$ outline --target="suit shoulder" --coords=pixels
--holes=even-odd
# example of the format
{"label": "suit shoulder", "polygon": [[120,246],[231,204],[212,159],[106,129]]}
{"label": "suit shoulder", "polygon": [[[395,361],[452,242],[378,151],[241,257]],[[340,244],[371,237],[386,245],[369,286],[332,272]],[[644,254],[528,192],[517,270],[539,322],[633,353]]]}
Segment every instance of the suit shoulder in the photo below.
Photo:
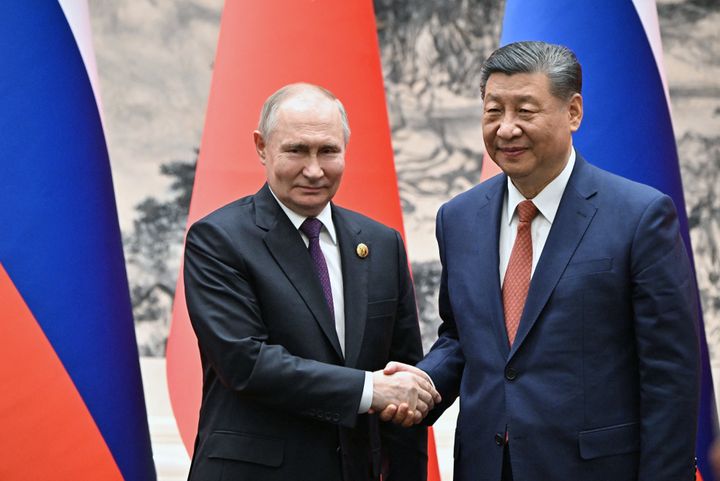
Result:
{"label": "suit shoulder", "polygon": [[610,200],[622,204],[631,204],[644,207],[660,198],[667,196],[653,187],[636,181],[631,180],[593,165],[588,165],[593,171],[598,183],[600,193],[604,195],[605,200]]}
{"label": "suit shoulder", "polygon": [[210,225],[225,227],[236,224],[244,219],[250,219],[249,215],[253,208],[254,195],[250,195],[242,198],[237,199],[223,206],[216,209],[193,223],[191,229],[195,228],[195,226]]}
{"label": "suit shoulder", "polygon": [[387,235],[393,234],[391,235],[399,234],[397,230],[365,215],[355,211],[333,204],[333,208],[339,220],[354,224],[365,232],[372,232]]}
{"label": "suit shoulder", "polygon": [[575,179],[571,178],[572,185],[579,196],[588,199],[589,204],[595,206],[602,217],[610,225],[631,228],[659,218],[670,220],[672,224],[676,224],[678,210],[673,201],[669,196],[652,187],[623,177],[587,163],[581,175]]}
{"label": "suit shoulder", "polygon": [[247,196],[231,202],[209,213],[192,224],[188,230],[186,237],[187,241],[203,239],[207,242],[211,239],[220,244],[234,243],[243,238],[245,243],[260,236],[262,232],[255,224],[255,207],[254,196]]}
{"label": "suit shoulder", "polygon": [[237,265],[260,244],[264,230],[258,228],[254,220],[255,204],[253,196],[248,196],[233,201],[215,210],[193,223],[187,231],[185,247],[186,254],[199,250],[220,259],[229,264]]}
{"label": "suit shoulder", "polygon": [[455,196],[444,204],[440,209],[461,210],[471,207],[475,208],[481,203],[486,202],[488,198],[502,191],[502,186],[507,177],[504,175],[500,174],[490,178]]}

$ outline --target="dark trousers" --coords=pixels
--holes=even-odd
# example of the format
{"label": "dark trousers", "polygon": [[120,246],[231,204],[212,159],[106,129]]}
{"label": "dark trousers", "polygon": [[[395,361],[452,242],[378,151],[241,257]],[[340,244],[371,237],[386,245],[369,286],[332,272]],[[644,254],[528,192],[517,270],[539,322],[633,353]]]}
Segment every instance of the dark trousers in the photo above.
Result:
{"label": "dark trousers", "polygon": [[503,450],[503,465],[501,477],[501,481],[513,481],[512,469],[511,468],[510,455],[507,443],[506,443]]}

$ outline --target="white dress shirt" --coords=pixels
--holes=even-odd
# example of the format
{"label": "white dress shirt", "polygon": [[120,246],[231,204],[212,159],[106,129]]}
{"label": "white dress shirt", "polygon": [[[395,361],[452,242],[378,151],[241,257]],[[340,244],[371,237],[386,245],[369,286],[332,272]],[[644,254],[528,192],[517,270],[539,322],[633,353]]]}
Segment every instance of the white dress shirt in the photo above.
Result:
{"label": "white dress shirt", "polygon": [[[539,193],[532,200],[540,213],[533,220],[531,224],[531,233],[533,250],[531,276],[533,275],[547,239],[564,192],[574,167],[576,155],[573,147],[567,164],[558,176],[554,179]],[[502,286],[517,233],[517,226],[519,222],[519,217],[517,213],[517,205],[526,199],[519,191],[508,176],[507,183],[507,191],[505,195],[501,216],[499,242],[499,268],[500,282]]]}
{"label": "white dress shirt", "polygon": [[[319,237],[319,243],[327,265],[331,288],[336,331],[342,352],[345,353],[345,325],[344,292],[340,253],[336,232],[332,218],[332,211],[329,202],[316,217],[323,225]],[[272,191],[273,195],[283,211],[300,234],[306,246],[309,246],[309,238],[299,229],[307,217],[296,213],[282,203]],[[366,413],[371,407],[373,392],[372,372],[366,372],[364,386],[358,413]]]}

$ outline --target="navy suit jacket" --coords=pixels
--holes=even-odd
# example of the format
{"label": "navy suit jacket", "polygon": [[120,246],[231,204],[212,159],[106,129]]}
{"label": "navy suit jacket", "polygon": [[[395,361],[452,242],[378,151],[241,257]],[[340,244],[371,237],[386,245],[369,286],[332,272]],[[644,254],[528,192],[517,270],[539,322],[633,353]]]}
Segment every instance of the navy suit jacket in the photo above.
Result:
{"label": "navy suit jacket", "polygon": [[[199,342],[204,378],[199,427],[189,479],[195,481],[246,480],[279,481],[363,481],[376,480],[425,481],[427,464],[425,427],[406,430],[388,423],[380,424],[376,415],[357,415],[366,371],[381,370],[390,359],[416,364],[422,354],[416,307],[403,243],[397,232],[364,216],[333,205],[332,214],[338,238],[343,275],[346,331],[345,356],[341,351],[334,324],[306,246],[266,185],[257,194],[235,201],[193,224],[187,235],[184,274],[188,312]],[[360,242],[367,244],[370,254],[363,259],[355,253]]]}
{"label": "navy suit jacket", "polygon": [[590,165],[579,155],[535,271],[515,342],[510,349],[505,328],[498,264],[499,230],[507,177],[501,174],[452,199],[440,209],[437,218],[437,236],[442,264],[439,305],[442,322],[437,343],[418,367],[428,372],[443,397],[443,403],[429,414],[428,422],[433,422],[459,395],[460,411],[455,438],[455,479],[459,481],[500,481],[506,427],[515,481],[672,481],[693,480],[698,384],[697,300],[693,274],[679,230],[675,208],[670,198],[649,187],[624,179]]}

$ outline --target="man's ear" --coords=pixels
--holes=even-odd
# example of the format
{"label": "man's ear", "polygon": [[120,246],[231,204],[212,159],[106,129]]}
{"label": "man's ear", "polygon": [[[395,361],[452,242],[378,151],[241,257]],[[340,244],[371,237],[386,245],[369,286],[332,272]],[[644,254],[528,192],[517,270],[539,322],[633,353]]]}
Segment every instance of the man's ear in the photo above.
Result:
{"label": "man's ear", "polygon": [[575,93],[572,97],[569,102],[568,108],[568,112],[570,117],[570,124],[572,132],[576,132],[580,127],[583,116],[583,101],[582,97],[579,93]]}
{"label": "man's ear", "polygon": [[265,165],[266,160],[265,159],[266,155],[265,150],[266,152],[266,144],[265,140],[260,132],[256,130],[253,133],[253,138],[258,155],[262,164]]}

